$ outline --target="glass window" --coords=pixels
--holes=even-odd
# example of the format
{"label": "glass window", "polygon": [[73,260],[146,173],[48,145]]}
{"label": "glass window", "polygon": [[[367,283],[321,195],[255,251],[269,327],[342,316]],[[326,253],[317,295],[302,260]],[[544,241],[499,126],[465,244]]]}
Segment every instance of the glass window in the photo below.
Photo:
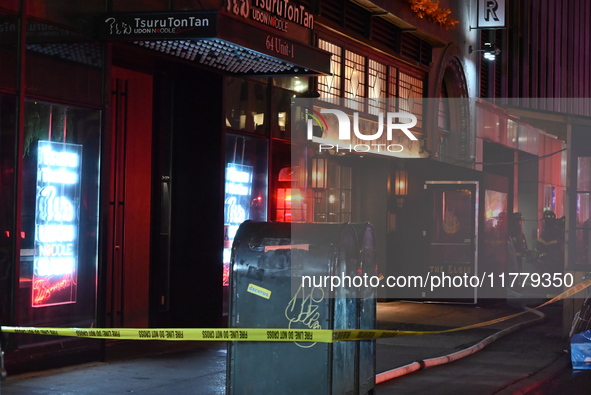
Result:
{"label": "glass window", "polygon": [[388,78],[388,88],[387,97],[389,98],[388,103],[388,111],[394,112],[398,111],[398,102],[397,98],[399,97],[398,72],[398,69],[395,67],[390,67],[390,72]]}
{"label": "glass window", "polygon": [[254,137],[237,135],[227,133],[226,138],[225,199],[224,220],[224,249],[223,253],[224,275],[224,285],[228,285],[232,242],[240,224],[246,220],[267,221],[267,181],[268,157],[267,140]]}
{"label": "glass window", "polygon": [[386,101],[381,99],[385,99],[387,94],[386,71],[386,65],[383,64],[370,59],[368,63],[369,64],[368,71],[368,107],[369,105],[368,112],[373,115],[378,115],[379,112],[386,112]]}
{"label": "glass window", "polygon": [[17,18],[13,16],[0,15],[0,89],[4,88],[12,91],[16,90],[17,74],[17,44],[18,40],[17,25]]}
{"label": "glass window", "polygon": [[100,111],[56,104],[28,101],[25,108],[25,132],[22,177],[22,214],[19,292],[19,325],[42,326],[50,325],[59,326],[63,325],[87,327],[95,324],[99,179]]}
{"label": "glass window", "polygon": [[[276,215],[276,220],[280,222],[306,222],[306,210],[305,191],[299,188],[283,187],[278,187],[277,190]],[[290,167],[281,170],[286,173],[293,173],[295,170]]]}
{"label": "glass window", "polygon": [[577,157],[578,162],[577,171],[577,191],[587,191],[591,192],[591,157]]}
{"label": "glass window", "polygon": [[576,215],[576,263],[588,265],[591,264],[591,252],[589,247],[591,244],[591,157],[579,157],[577,160],[577,192]]}
{"label": "glass window", "polygon": [[327,180],[328,186],[326,190],[315,193],[314,216],[314,222],[347,222],[352,220],[352,168],[348,166],[342,166],[331,161],[328,165],[328,169]]}
{"label": "glass window", "polygon": [[[346,49],[340,46],[322,39],[318,39],[318,47],[332,54],[331,59],[331,75],[318,77],[318,91],[322,100],[336,104],[341,104],[340,98],[344,98],[343,104],[355,111],[366,112],[372,115],[377,115],[381,112],[410,112],[417,116],[417,129],[422,129],[423,107],[422,100],[424,96],[425,82],[424,77],[416,77],[421,74],[418,70],[415,76],[402,71],[397,67],[389,66],[376,60]],[[364,105],[364,98],[368,98],[368,109]],[[391,100],[378,100],[387,98]]]}
{"label": "glass window", "polygon": [[296,92],[300,93],[305,92],[309,90],[309,77],[302,77],[296,76],[294,77],[279,77],[273,78],[273,86],[282,88]]}
{"label": "glass window", "polygon": [[591,193],[577,193],[577,217],[576,240],[576,263],[588,265],[591,264],[591,252],[589,248],[591,244]]}
{"label": "glass window", "polygon": [[226,79],[225,102],[225,120],[226,126],[235,130],[244,131],[263,135],[267,135],[268,131],[268,121],[265,117],[268,111],[268,84],[237,78],[231,77]]}
{"label": "glass window", "polygon": [[272,123],[271,128],[273,137],[282,139],[291,140],[291,101],[294,95],[294,92],[285,90],[284,89],[274,88],[272,94],[272,105],[271,116]]}
{"label": "glass window", "polygon": [[272,191],[270,205],[272,216],[272,220],[283,222],[311,222],[313,218],[308,218],[308,207],[313,207],[309,204],[310,194],[313,192],[306,189],[307,179],[308,178],[305,151],[305,147],[291,144],[275,140],[272,143],[272,156],[271,181],[270,186]]}
{"label": "glass window", "polygon": [[345,53],[345,90],[346,106],[357,111],[364,111],[363,100],[365,96],[365,64],[366,58],[353,52],[346,50]]}
{"label": "glass window", "polygon": [[[438,190],[434,191],[434,210],[433,212],[434,218],[432,230],[433,242],[438,243],[464,243],[474,237],[474,232],[472,227],[473,221],[473,217],[472,192],[468,189],[456,189],[454,190]],[[495,227],[499,219],[494,215],[500,213],[503,209],[503,199],[506,198],[506,194],[493,192],[487,195],[488,199],[487,207],[492,207],[491,212],[486,214],[488,220]]]}
{"label": "glass window", "polygon": [[413,113],[417,118],[417,123],[416,128],[422,128],[423,99],[424,93],[424,84],[423,80],[402,72],[399,72],[399,109],[403,111]]}
{"label": "glass window", "polygon": [[270,114],[271,124],[271,133],[272,137],[287,140],[291,140],[291,103],[293,98],[298,96],[303,93],[309,91],[309,77],[290,77],[272,78],[273,83],[271,97],[271,110]]}
{"label": "glass window", "polygon": [[399,97],[398,90],[398,69],[395,67],[390,67],[389,81],[388,96],[390,98],[395,98]]}
{"label": "glass window", "polygon": [[544,185],[544,211],[548,211],[547,210],[551,211],[556,212],[556,187],[552,185]]}
{"label": "glass window", "polygon": [[318,77],[318,91],[320,95],[320,98],[330,102],[336,103],[335,99],[341,98],[341,76],[342,54],[342,49],[341,47],[327,41],[320,39],[318,41],[318,47],[332,54],[330,64],[330,71],[331,75]]}

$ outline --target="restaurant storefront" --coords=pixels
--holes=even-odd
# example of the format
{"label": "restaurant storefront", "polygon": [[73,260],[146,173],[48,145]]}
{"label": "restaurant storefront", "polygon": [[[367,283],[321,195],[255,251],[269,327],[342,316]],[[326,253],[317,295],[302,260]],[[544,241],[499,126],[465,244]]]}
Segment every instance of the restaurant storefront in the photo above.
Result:
{"label": "restaurant storefront", "polygon": [[[329,54],[312,46],[313,16],[305,7],[282,10],[254,7],[250,11],[217,2],[198,2],[189,13],[183,5],[131,2],[111,7],[98,1],[79,7],[56,6],[48,1],[5,2],[0,10],[0,206],[0,322],[4,325],[47,327],[217,327],[225,325],[223,289],[227,279],[227,249],[238,224],[247,219],[267,220],[269,210],[280,211],[276,200],[270,203],[269,188],[278,188],[289,164],[290,131],[288,118],[291,97],[309,90],[309,76],[329,73]],[[104,358],[115,343],[20,334],[7,336],[7,367],[10,373],[45,368],[65,364]]]}

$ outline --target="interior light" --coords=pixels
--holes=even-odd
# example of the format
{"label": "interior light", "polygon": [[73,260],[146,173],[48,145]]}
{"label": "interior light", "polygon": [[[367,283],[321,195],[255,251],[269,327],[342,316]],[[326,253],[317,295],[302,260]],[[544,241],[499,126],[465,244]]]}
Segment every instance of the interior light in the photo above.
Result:
{"label": "interior light", "polygon": [[403,208],[405,200],[408,194],[408,171],[401,164],[400,167],[395,171],[394,176],[394,197],[398,208]]}
{"label": "interior light", "polygon": [[312,158],[311,181],[311,185],[314,190],[321,190],[326,189],[327,185],[327,177],[328,164],[327,159],[320,157]]}

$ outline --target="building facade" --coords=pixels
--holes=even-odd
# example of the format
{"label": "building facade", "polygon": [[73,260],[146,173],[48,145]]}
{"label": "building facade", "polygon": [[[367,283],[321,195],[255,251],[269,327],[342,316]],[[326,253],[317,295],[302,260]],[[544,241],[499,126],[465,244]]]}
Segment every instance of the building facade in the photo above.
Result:
{"label": "building facade", "polygon": [[[86,327],[218,327],[226,324],[232,238],[244,220],[295,222],[372,222],[376,235],[379,274],[504,272],[507,267],[501,214],[520,211],[525,217],[525,235],[531,245],[539,235],[543,208],[566,216],[569,233],[583,236],[586,224],[578,209],[589,193],[580,180],[576,196],[565,191],[576,180],[574,163],[588,167],[583,143],[587,114],[527,105],[507,98],[585,96],[559,67],[563,44],[539,33],[538,26],[551,20],[550,4],[520,1],[503,3],[504,26],[476,28],[481,9],[473,2],[447,1],[426,10],[419,1],[319,1],[281,2],[233,0],[88,1],[78,5],[38,0],[10,0],[0,6],[0,265],[0,321],[3,325]],[[319,140],[307,141],[294,125],[293,100],[311,98],[318,107],[335,106],[358,112],[371,130],[381,99],[416,117],[413,141],[399,140],[400,153],[319,151]],[[111,342],[18,335],[10,335],[7,362],[14,372],[54,366],[56,354],[66,363],[103,358]],[[565,0],[556,8],[555,33],[579,4]],[[442,295],[418,290],[403,294],[383,293],[382,298],[442,299]],[[443,297],[475,303],[488,295],[471,290]],[[564,37],[579,40],[567,45],[565,56],[589,44],[565,27]],[[588,86],[588,59],[580,55],[578,71]],[[539,74],[525,78],[534,63]],[[576,148],[567,154],[562,149],[574,142]],[[569,258],[582,251],[568,249]],[[483,58],[493,52],[494,61]]]}

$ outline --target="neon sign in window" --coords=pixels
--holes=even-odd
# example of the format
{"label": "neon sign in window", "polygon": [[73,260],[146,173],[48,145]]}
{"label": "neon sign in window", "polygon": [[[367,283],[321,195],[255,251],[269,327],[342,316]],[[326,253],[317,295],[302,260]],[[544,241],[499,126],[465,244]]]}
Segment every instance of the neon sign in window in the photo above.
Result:
{"label": "neon sign in window", "polygon": [[253,167],[241,164],[229,163],[226,168],[225,203],[225,247],[223,252],[224,268],[224,277],[223,284],[228,286],[229,280],[229,268],[231,253],[231,244],[240,224],[250,218],[250,209],[252,201]]}
{"label": "neon sign in window", "polygon": [[45,141],[38,141],[38,147],[36,207],[35,212],[35,246],[32,295],[32,307],[39,307],[76,302],[78,258],[78,242],[82,145]]}

